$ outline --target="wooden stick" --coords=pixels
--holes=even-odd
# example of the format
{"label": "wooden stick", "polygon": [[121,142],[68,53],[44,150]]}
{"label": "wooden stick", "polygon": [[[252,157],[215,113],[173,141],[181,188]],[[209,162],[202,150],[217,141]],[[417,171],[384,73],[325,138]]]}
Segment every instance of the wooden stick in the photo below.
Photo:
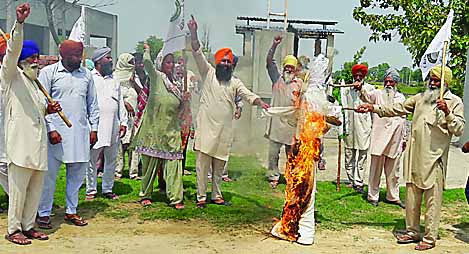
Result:
{"label": "wooden stick", "polygon": [[355,111],[357,109],[353,108],[344,107],[341,109],[346,110],[351,110]]}
{"label": "wooden stick", "polygon": [[341,162],[342,144],[342,140],[339,136],[338,141],[339,141],[338,154],[338,167],[337,174],[336,187],[336,191],[339,192],[340,192],[340,185],[341,167]]}
{"label": "wooden stick", "polygon": [[445,74],[446,58],[446,54],[448,43],[448,41],[444,41],[443,53],[442,60],[441,78],[440,87],[440,100],[443,100],[443,97],[445,89]]}
{"label": "wooden stick", "polygon": [[339,88],[352,87],[356,86],[354,85],[356,84],[349,84],[341,85],[335,84],[331,84],[331,86]]}
{"label": "wooden stick", "polygon": [[[44,87],[40,82],[38,79],[34,79],[30,78],[27,74],[23,72],[24,75],[30,80],[35,83],[47,99],[50,104],[51,102],[51,104],[55,102]],[[70,129],[72,126],[71,122],[69,120],[62,111],[58,111],[60,112],[57,112],[64,122]]]}

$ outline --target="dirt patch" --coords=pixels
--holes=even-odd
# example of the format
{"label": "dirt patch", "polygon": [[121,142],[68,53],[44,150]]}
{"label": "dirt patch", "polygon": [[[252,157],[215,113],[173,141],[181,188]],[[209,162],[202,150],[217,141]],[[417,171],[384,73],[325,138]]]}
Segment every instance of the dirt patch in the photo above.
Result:
{"label": "dirt patch", "polygon": [[[295,253],[412,253],[413,245],[397,245],[391,232],[367,227],[358,227],[341,231],[319,230],[316,234],[315,244],[311,246],[304,246],[272,238],[267,234],[268,228],[260,230],[252,229],[221,230],[201,221],[165,221],[143,222],[135,218],[116,220],[100,216],[91,219],[89,227],[79,228],[66,224],[61,224],[60,218],[55,218],[54,223],[59,226],[50,233],[51,240],[44,242],[35,241],[31,246],[16,246],[4,240],[0,242],[1,253],[33,253],[37,254],[66,253],[92,254],[97,253],[163,253],[167,254],[178,253],[198,254],[207,253],[254,253],[258,254],[269,253],[280,253],[284,254]],[[469,227],[458,228],[453,232],[454,227],[446,225],[447,232],[438,243],[437,248],[426,253],[469,253],[469,245],[461,235],[466,236],[469,232]],[[3,232],[5,232],[6,219],[4,215],[0,220]]]}

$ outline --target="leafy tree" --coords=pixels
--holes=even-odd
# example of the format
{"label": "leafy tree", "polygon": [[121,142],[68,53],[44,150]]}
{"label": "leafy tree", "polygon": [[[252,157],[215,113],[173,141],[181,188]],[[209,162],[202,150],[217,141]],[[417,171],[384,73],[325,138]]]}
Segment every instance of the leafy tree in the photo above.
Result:
{"label": "leafy tree", "polygon": [[[454,77],[460,81],[459,86],[460,86],[464,79],[465,66],[469,44],[469,0],[448,0],[450,1],[439,0],[360,0],[360,6],[355,8],[353,12],[354,19],[371,29],[370,41],[376,41],[380,40],[389,41],[393,39],[397,39],[406,46],[413,58],[415,66],[419,63],[422,56],[430,43],[445,21],[450,9],[454,9],[454,17],[452,29],[452,36],[450,44],[451,58],[449,64],[453,69]],[[373,13],[375,10],[381,14]],[[452,88],[461,89],[461,87],[454,87]],[[397,33],[400,36],[392,36]]]}
{"label": "leafy tree", "polygon": [[401,80],[401,84],[408,84],[409,86],[409,80],[411,77],[413,72],[412,69],[406,66],[404,66],[399,72]]}
{"label": "leafy tree", "polygon": [[153,61],[155,60],[158,54],[163,47],[164,42],[163,39],[157,37],[152,35],[153,36],[148,37],[146,41],[139,41],[137,44],[135,48],[136,52],[142,53],[143,55],[144,50],[143,46],[145,42],[150,46],[150,50],[151,58]]}

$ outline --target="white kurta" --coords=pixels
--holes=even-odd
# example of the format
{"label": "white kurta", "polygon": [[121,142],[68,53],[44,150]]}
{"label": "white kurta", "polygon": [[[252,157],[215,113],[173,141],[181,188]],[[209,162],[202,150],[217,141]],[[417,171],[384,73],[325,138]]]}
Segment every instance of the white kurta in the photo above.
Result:
{"label": "white kurta", "polygon": [[[347,110],[345,113],[345,136],[344,140],[345,148],[362,150],[366,150],[370,147],[371,127],[372,127],[371,114],[363,114],[357,113],[352,110]],[[360,92],[352,88],[341,88],[341,98],[343,107],[356,108],[360,105],[366,103],[360,99]],[[370,92],[375,89],[373,86],[365,83],[361,89]]]}
{"label": "white kurta", "polygon": [[[370,151],[372,155],[380,156],[383,155],[393,159],[402,153],[402,145],[406,138],[406,118],[401,116],[395,117],[389,117],[381,118],[375,113],[373,113],[373,126],[371,134],[371,140],[373,140],[370,147]],[[372,104],[383,105],[397,103],[401,103],[405,101],[405,96],[402,94],[396,91],[391,101],[386,101],[387,94],[385,89],[380,90],[375,90],[368,92],[366,90],[362,90],[361,95],[362,100]]]}
{"label": "white kurta", "polygon": [[97,70],[93,70],[92,72],[97,94],[99,109],[98,142],[92,147],[95,149],[102,147],[108,147],[118,142],[120,134],[120,125],[127,126],[127,112],[124,105],[124,102],[119,83],[116,80],[109,76],[103,77],[101,75]]}
{"label": "white kurta", "polygon": [[6,157],[5,140],[4,121],[4,101],[3,96],[4,90],[2,87],[2,80],[0,77],[0,163],[6,163],[7,161]]}
{"label": "white kurta", "polygon": [[240,96],[251,104],[259,97],[246,88],[241,80],[234,77],[228,82],[219,82],[216,77],[215,72],[215,68],[210,65],[203,54],[201,50],[192,53],[193,54],[203,81],[203,86],[201,94],[200,105],[196,120],[195,143],[195,150],[199,151],[220,160],[227,161],[228,159],[233,139],[233,119],[235,107],[235,97]]}

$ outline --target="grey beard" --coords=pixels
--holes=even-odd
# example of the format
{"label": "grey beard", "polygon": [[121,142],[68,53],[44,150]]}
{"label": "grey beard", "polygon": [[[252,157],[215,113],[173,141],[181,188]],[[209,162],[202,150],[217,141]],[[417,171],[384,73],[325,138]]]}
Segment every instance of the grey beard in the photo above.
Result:
{"label": "grey beard", "polygon": [[38,78],[39,68],[38,64],[30,64],[26,62],[20,62],[20,66],[21,66],[23,71],[30,79],[34,80]]}
{"label": "grey beard", "polygon": [[440,92],[440,90],[438,89],[433,89],[428,87],[425,91],[423,97],[423,98],[426,103],[431,103],[429,104],[435,103],[439,96]]}
{"label": "grey beard", "polygon": [[294,74],[292,73],[284,72],[283,74],[283,78],[286,84],[290,84],[293,80],[294,78]]}

